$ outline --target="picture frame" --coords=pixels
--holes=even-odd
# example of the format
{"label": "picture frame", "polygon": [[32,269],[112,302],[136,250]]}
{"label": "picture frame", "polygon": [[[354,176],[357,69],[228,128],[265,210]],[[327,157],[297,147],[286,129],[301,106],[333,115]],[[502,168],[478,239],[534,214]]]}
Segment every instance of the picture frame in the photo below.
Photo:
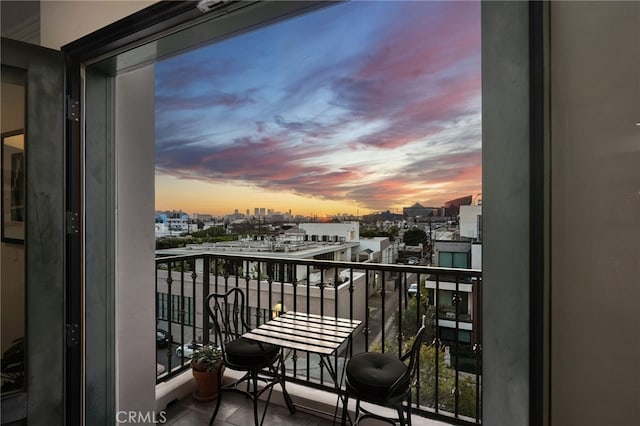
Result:
{"label": "picture frame", "polygon": [[1,155],[1,203],[2,219],[0,223],[1,229],[1,242],[24,244],[25,232],[26,198],[26,177],[25,168],[26,164],[25,151],[25,138],[24,129],[1,133],[2,144]]}

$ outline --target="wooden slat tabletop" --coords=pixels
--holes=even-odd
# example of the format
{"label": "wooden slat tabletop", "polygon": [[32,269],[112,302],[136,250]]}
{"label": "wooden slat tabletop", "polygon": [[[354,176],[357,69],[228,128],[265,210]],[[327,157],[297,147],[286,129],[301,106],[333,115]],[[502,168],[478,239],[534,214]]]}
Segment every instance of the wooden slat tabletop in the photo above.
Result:
{"label": "wooden slat tabletop", "polygon": [[339,348],[351,335],[362,321],[294,312],[287,312],[258,327],[243,335],[243,337],[262,342],[273,344],[291,349],[300,350],[317,353],[321,355],[329,355]]}

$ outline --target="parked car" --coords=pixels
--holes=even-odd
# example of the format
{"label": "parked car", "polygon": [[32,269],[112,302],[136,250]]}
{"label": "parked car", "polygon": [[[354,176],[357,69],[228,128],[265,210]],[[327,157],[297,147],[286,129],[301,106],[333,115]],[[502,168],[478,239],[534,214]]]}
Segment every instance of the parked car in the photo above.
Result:
{"label": "parked car", "polygon": [[412,285],[411,283],[407,290],[409,296],[412,297],[416,296],[416,295],[418,292],[418,285],[417,283],[413,283]]}
{"label": "parked car", "polygon": [[170,340],[170,338],[169,333],[165,330],[157,328],[156,333],[156,341],[157,347],[165,347],[169,344]]}
{"label": "parked car", "polygon": [[190,342],[177,347],[175,352],[178,357],[180,358],[184,357],[186,358],[190,358],[194,355],[193,354],[194,351],[203,347],[203,344],[201,343],[194,342]]}

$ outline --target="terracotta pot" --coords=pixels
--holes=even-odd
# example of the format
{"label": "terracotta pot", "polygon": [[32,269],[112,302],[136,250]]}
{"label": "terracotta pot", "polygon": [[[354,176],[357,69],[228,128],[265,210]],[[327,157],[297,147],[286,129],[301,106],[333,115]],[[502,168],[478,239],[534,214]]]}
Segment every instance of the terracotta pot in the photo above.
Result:
{"label": "terracotta pot", "polygon": [[192,369],[192,371],[196,384],[196,389],[193,393],[194,400],[203,401],[210,401],[217,397],[218,391],[218,386],[217,379],[218,375],[223,373],[222,369],[213,372],[199,371]]}

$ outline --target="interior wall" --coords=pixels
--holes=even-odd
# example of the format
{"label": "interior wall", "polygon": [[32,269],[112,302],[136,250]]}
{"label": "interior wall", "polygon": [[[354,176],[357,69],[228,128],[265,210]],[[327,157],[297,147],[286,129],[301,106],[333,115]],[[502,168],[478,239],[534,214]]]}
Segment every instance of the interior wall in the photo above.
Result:
{"label": "interior wall", "polygon": [[116,374],[117,410],[122,411],[152,412],[155,408],[156,357],[155,334],[155,241],[153,221],[155,206],[154,182],[155,163],[154,66],[148,66],[116,77],[115,115],[116,161],[116,209],[115,213],[116,221],[115,265],[116,271]]}
{"label": "interior wall", "polygon": [[551,84],[551,360],[551,425],[637,425],[640,418],[640,312],[637,305],[640,295],[640,2],[550,2]]}

